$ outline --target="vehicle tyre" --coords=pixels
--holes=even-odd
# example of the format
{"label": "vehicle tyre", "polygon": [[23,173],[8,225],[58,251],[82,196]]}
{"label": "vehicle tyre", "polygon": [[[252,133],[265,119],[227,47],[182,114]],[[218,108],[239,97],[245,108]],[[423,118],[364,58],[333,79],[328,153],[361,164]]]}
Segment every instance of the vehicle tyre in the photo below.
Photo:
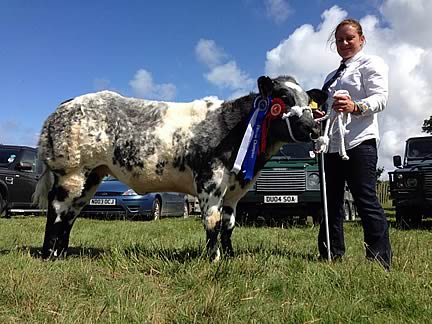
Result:
{"label": "vehicle tyre", "polygon": [[396,210],[395,214],[396,222],[397,227],[401,229],[409,229],[411,226],[411,222],[409,216],[409,209],[406,207],[396,206]]}
{"label": "vehicle tyre", "polygon": [[188,218],[190,214],[189,206],[189,202],[185,200],[184,203],[183,219],[184,218]]}
{"label": "vehicle tyre", "polygon": [[314,211],[313,212],[312,217],[314,226],[315,225],[320,225],[324,217],[324,212],[323,208],[319,208]]}
{"label": "vehicle tyre", "polygon": [[7,201],[1,194],[0,196],[0,217],[6,217],[7,219],[8,215],[6,208],[7,206]]}
{"label": "vehicle tyre", "polygon": [[414,228],[420,228],[421,226],[422,218],[422,214],[419,212],[411,212],[411,227]]}
{"label": "vehicle tyre", "polygon": [[152,220],[156,220],[160,219],[161,213],[161,202],[159,198],[155,198],[153,202],[152,210],[151,212],[150,219]]}

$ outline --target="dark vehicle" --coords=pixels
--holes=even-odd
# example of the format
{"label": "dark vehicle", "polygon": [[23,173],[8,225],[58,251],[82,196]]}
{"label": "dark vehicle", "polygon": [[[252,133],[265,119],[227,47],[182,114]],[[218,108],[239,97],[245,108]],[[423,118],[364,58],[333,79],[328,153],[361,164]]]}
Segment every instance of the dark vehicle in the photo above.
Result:
{"label": "dark vehicle", "polygon": [[14,213],[25,213],[42,212],[32,205],[32,196],[35,190],[36,184],[43,170],[42,164],[37,158],[37,152],[35,148],[25,146],[5,145],[0,145],[0,214],[7,217]]}
{"label": "dark vehicle", "polygon": [[[316,224],[322,219],[323,213],[323,207],[320,186],[319,165],[318,156],[313,153],[312,143],[290,143],[283,146],[278,153],[274,156],[266,164],[254,186],[239,202],[237,206],[237,214],[239,219],[254,220],[261,216],[266,219],[299,216],[301,222],[305,222],[308,215],[311,216]],[[356,212],[351,195],[348,190],[345,195],[345,209],[346,219],[354,220]]]}
{"label": "dark vehicle", "polygon": [[182,193],[168,192],[163,192],[149,193],[142,195],[138,194],[126,185],[110,175],[103,179],[94,196],[81,212],[81,216],[99,216],[132,219],[147,219],[156,220],[163,216],[179,216],[188,217],[188,206],[187,195]]}
{"label": "dark vehicle", "polygon": [[432,136],[426,136],[424,137],[417,137],[409,138],[406,142],[405,154],[403,160],[400,155],[394,155],[393,160],[394,166],[398,168],[394,172],[389,172],[390,190],[390,197],[396,210],[396,221],[399,226],[406,228],[419,225],[422,219],[432,215]]}

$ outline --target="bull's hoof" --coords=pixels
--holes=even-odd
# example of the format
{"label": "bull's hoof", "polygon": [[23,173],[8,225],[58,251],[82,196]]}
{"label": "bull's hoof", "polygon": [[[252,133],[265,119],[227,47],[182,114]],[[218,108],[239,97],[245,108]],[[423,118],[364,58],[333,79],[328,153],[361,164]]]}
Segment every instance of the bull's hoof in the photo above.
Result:
{"label": "bull's hoof", "polygon": [[220,252],[219,248],[218,248],[213,251],[209,251],[209,256],[210,262],[217,263],[219,260],[220,262]]}
{"label": "bull's hoof", "polygon": [[65,258],[67,254],[67,248],[65,249],[66,248],[59,249],[61,248],[43,248],[41,252],[42,259],[47,260],[57,260]]}
{"label": "bull's hoof", "polygon": [[229,249],[223,252],[223,257],[226,258],[233,258],[235,255],[233,250],[231,249]]}

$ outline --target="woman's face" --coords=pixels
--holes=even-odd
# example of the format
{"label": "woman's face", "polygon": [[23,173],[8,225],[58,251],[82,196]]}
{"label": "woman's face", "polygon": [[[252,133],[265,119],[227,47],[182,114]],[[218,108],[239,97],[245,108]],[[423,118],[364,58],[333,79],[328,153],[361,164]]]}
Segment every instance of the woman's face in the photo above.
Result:
{"label": "woman's face", "polygon": [[355,27],[346,23],[345,25],[340,26],[335,35],[337,51],[340,56],[345,60],[346,60],[352,57],[360,51],[365,40],[364,35],[360,36]]}

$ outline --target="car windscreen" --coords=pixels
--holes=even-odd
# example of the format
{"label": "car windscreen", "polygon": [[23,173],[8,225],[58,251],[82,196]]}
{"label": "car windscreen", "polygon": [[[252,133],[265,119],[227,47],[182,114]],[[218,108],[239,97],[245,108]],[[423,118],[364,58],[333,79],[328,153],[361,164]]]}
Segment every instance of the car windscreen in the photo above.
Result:
{"label": "car windscreen", "polygon": [[408,158],[417,159],[432,158],[432,138],[426,138],[424,139],[419,139],[413,140],[408,143],[407,150],[407,156]]}
{"label": "car windscreen", "polygon": [[314,157],[310,155],[312,150],[313,152],[313,144],[311,143],[288,143],[281,147],[277,153],[273,157],[273,159],[310,159]]}
{"label": "car windscreen", "polygon": [[118,179],[110,175],[108,175],[104,177],[103,180],[104,181],[117,181]]}
{"label": "car windscreen", "polygon": [[10,149],[1,149],[0,152],[0,166],[5,167],[6,167],[12,163],[14,162],[17,157],[19,152],[18,150]]}

